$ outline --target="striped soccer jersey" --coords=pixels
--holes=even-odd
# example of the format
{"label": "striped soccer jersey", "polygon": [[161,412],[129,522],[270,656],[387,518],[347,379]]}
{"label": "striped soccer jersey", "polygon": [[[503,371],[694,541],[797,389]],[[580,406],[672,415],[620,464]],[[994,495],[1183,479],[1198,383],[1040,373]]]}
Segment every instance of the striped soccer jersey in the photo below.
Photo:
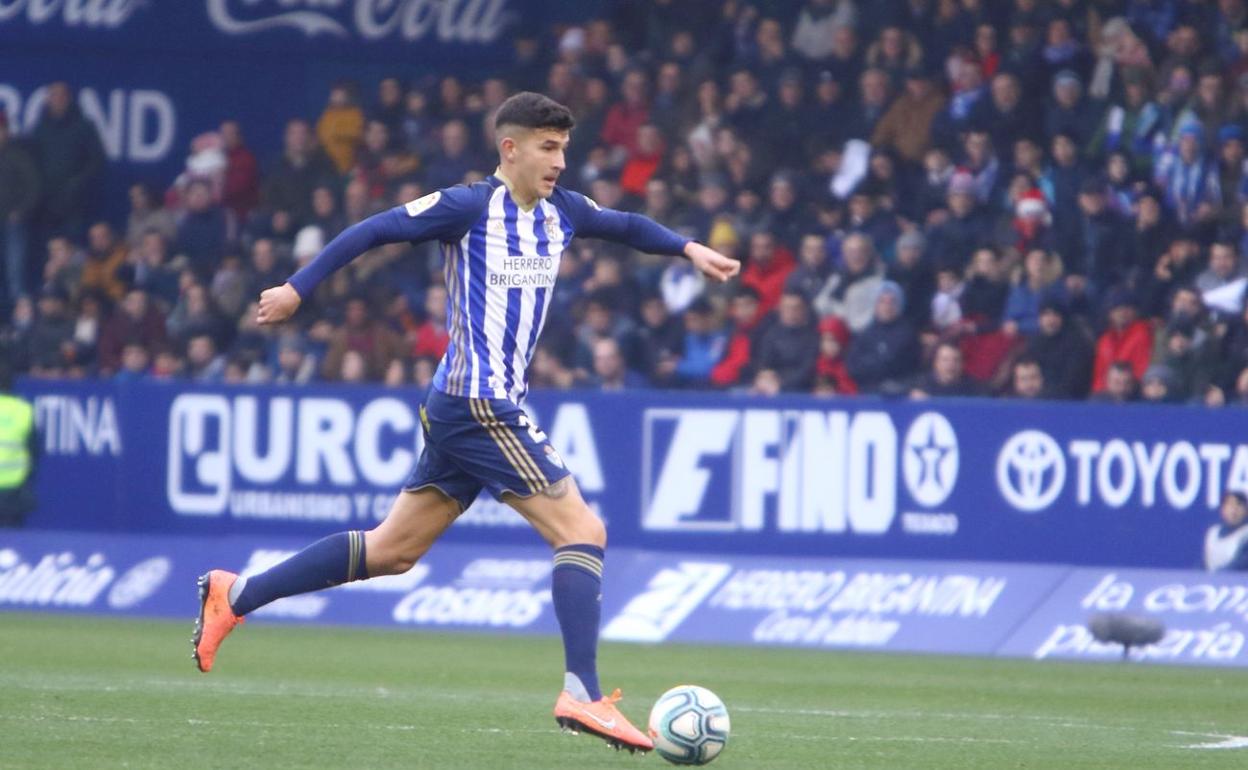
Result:
{"label": "striped soccer jersey", "polygon": [[503,179],[494,175],[474,184],[443,189],[354,225],[331,242],[319,256],[289,279],[300,296],[307,296],[321,280],[356,256],[384,242],[441,240],[448,297],[446,322],[451,341],[435,375],[433,386],[448,395],[476,398],[496,398],[521,403],[528,389],[526,371],[545,320],[562,253],[575,235],[614,240],[651,253],[681,255],[688,240],[640,215],[604,209],[583,195],[557,187],[549,199],[541,199],[527,211],[517,205]]}

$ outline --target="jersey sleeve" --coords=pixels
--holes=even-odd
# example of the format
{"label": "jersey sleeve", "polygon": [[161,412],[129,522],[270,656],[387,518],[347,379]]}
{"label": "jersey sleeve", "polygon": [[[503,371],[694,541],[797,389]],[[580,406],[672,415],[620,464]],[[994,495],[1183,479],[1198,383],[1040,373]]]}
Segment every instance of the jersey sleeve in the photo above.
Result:
{"label": "jersey sleeve", "polygon": [[669,255],[683,255],[685,247],[691,240],[644,216],[633,213],[601,208],[595,201],[579,193],[565,190],[564,203],[575,234],[579,236],[599,238],[625,244],[642,252]]}
{"label": "jersey sleeve", "polygon": [[408,203],[377,214],[350,226],[335,238],[310,262],[292,276],[288,281],[301,297],[307,297],[321,281],[365,252],[384,244],[436,240],[451,241],[460,239],[481,215],[484,205],[484,197],[472,187],[458,186],[434,192]]}

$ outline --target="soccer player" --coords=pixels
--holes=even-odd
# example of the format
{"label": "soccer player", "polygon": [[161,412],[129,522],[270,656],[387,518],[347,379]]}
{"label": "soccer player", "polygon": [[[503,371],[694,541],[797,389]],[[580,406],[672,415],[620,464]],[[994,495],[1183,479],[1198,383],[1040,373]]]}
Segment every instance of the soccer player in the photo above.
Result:
{"label": "soccer player", "polygon": [[563,728],[595,734],[616,748],[649,751],[653,743],[618,711],[619,689],[605,698],[599,686],[596,662],[606,532],[545,435],[520,407],[527,391],[526,370],[545,319],[562,252],[575,235],[610,239],[649,253],[683,255],[712,280],[727,281],[739,272],[740,263],[636,214],[603,209],[586,196],[557,187],[574,121],[567,108],[540,94],[523,91],[503,102],[495,118],[499,168],[482,182],[443,189],[367,219],[345,230],[283,285],[262,292],[257,316],[263,325],[287,321],[321,281],[359,255],[384,243],[439,240],[444,252],[450,343],[420,412],[426,446],[384,521],[371,531],[347,531],[324,538],[263,573],[246,578],[216,569],[199,578],[201,608],[192,642],[199,670],[211,671],[220,643],[248,613],[277,599],[354,581],[409,571],[483,488],[517,510],[553,548],[552,600],[563,638],[567,671],[553,713]]}

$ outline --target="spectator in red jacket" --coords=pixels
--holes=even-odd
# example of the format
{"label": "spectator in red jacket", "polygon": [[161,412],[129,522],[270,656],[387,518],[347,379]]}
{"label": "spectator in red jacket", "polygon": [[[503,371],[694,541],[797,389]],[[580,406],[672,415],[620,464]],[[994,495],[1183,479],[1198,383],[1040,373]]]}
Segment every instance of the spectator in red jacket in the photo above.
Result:
{"label": "spectator in red jacket", "polygon": [[603,126],[602,139],[605,144],[626,152],[635,151],[639,129],[649,121],[649,112],[646,77],[642,70],[632,70],[625,76],[621,86],[623,98],[609,109]]}
{"label": "spectator in red jacket", "polygon": [[729,307],[729,314],[733,323],[733,330],[725,354],[712,370],[711,383],[719,387],[727,387],[751,381],[753,373],[750,367],[753,349],[771,324],[771,318],[761,311],[759,292],[746,284],[738,287]]}
{"label": "spectator in red jacket", "polygon": [[1139,319],[1136,300],[1130,292],[1122,287],[1110,291],[1106,304],[1108,311],[1108,326],[1097,341],[1092,392],[1098,393],[1106,389],[1106,377],[1111,365],[1117,362],[1123,362],[1129,364],[1136,381],[1142,378],[1149,365],[1153,341],[1153,329],[1146,320]]}
{"label": "spectator in red jacket", "polygon": [[832,392],[845,395],[854,395],[858,393],[857,385],[849,373],[844,358],[851,337],[849,327],[840,319],[834,316],[828,316],[819,322],[819,332],[820,336],[819,353],[816,363],[816,387],[831,388]]}
{"label": "spectator in red jacket", "polygon": [[424,356],[440,360],[450,342],[446,329],[447,290],[442,285],[429,286],[425,293],[423,321],[408,332],[407,339],[410,344],[410,356],[416,358]]}
{"label": "spectator in red jacket", "polygon": [[110,375],[120,367],[123,349],[127,343],[138,342],[150,352],[164,346],[167,337],[165,316],[150,301],[147,292],[137,288],[129,290],[101,331],[98,346],[98,365],[102,374]]}
{"label": "spectator in red jacket", "polygon": [[751,236],[748,265],[742,274],[741,285],[753,287],[758,293],[760,302],[760,313],[767,314],[776,306],[783,291],[786,280],[795,267],[795,261],[790,251],[778,242],[770,232],[757,232]]}
{"label": "spectator in red jacket", "polygon": [[259,204],[259,185],[258,164],[254,155],[246,145],[238,122],[234,120],[225,120],[220,127],[220,133],[227,160],[227,164],[222,194],[222,204],[234,213],[239,222],[245,222],[250,212]]}

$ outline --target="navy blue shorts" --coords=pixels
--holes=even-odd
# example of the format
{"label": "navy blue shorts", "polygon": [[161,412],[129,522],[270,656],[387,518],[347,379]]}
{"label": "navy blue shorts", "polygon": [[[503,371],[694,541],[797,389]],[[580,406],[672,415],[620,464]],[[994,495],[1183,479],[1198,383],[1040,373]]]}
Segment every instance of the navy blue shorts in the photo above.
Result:
{"label": "navy blue shorts", "polygon": [[455,500],[466,510],[484,487],[498,500],[507,492],[523,497],[535,495],[569,474],[562,459],[550,444],[547,437],[520,407],[505,399],[474,399],[448,395],[432,387],[420,412],[426,446],[402,488],[409,491],[433,486]]}

